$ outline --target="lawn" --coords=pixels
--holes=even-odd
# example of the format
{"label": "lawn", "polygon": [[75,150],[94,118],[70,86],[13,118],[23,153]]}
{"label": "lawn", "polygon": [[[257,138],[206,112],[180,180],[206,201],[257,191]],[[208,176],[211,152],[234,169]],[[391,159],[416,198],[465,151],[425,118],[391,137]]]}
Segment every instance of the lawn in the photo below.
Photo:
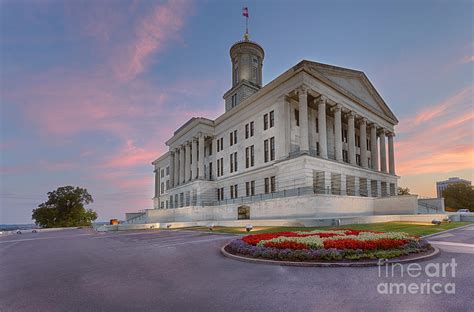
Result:
{"label": "lawn", "polygon": [[[254,227],[250,234],[268,233],[288,231],[307,231],[315,229],[326,229],[345,228],[369,230],[385,232],[404,232],[413,235],[422,236],[440,232],[447,230],[474,223],[470,222],[460,222],[444,223],[440,225],[434,225],[430,223],[400,222],[386,222],[384,223],[360,224],[345,225],[337,227]],[[215,226],[212,232],[234,234],[247,234],[247,233],[244,227],[223,227]],[[188,230],[209,231],[208,227],[189,227]]]}

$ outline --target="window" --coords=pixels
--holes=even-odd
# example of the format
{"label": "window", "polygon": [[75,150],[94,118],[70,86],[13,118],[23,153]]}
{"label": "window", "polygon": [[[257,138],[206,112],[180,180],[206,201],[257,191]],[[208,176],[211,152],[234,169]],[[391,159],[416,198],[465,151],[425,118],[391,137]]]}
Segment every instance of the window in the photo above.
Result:
{"label": "window", "polygon": [[269,143],[268,139],[266,140],[264,140],[264,161],[265,163],[268,162],[269,156],[268,158],[269,154]]}
{"label": "window", "polygon": [[254,165],[254,148],[253,144],[250,148],[250,166],[253,167]]}
{"label": "window", "polygon": [[169,203],[167,199],[166,201],[166,209],[170,208],[169,207]]}
{"label": "window", "polygon": [[318,157],[320,154],[320,145],[318,141],[316,144],[316,151]]}
{"label": "window", "polygon": [[254,121],[250,122],[250,136],[253,137],[254,135],[254,122],[252,122]]}
{"label": "window", "polygon": [[264,188],[265,194],[268,194],[270,189],[270,180],[269,178],[265,178],[264,181]]}
{"label": "window", "polygon": [[223,138],[219,138],[221,139],[217,139],[217,152],[222,151],[224,146],[223,145]]}
{"label": "window", "polygon": [[367,162],[368,168],[371,168],[372,166],[371,159],[372,158],[368,157]]}
{"label": "window", "polygon": [[237,162],[237,152],[234,152],[234,172],[237,172],[238,167]]}
{"label": "window", "polygon": [[219,177],[223,175],[224,175],[223,170],[223,158],[219,158],[221,159],[217,159],[217,176]]}
{"label": "window", "polygon": [[270,179],[270,190],[272,193],[276,191],[275,178],[275,176],[272,176]]}
{"label": "window", "polygon": [[251,181],[251,196],[254,196],[255,194],[255,181]]}
{"label": "window", "polygon": [[371,151],[371,140],[369,139],[368,138],[366,143],[367,145],[367,150],[370,151]]}
{"label": "window", "polygon": [[166,169],[166,174],[168,177],[169,173],[169,168],[171,167],[167,166]]}
{"label": "window", "polygon": [[270,119],[270,127],[271,129],[274,125],[274,111],[272,111],[269,113]]}
{"label": "window", "polygon": [[246,195],[247,197],[250,196],[251,192],[250,194],[250,182],[246,182]]}
{"label": "window", "polygon": [[246,168],[248,168],[254,166],[254,147],[253,145],[251,146],[246,148]]}
{"label": "window", "polygon": [[356,147],[358,147],[360,148],[360,136],[358,135],[356,135],[355,139],[356,143],[355,141]]}
{"label": "window", "polygon": [[164,202],[161,202],[161,209],[165,208],[164,207]]}
{"label": "window", "polygon": [[209,151],[208,155],[212,155],[212,153],[213,147],[212,149],[213,146],[211,141],[209,144]]}
{"label": "window", "polygon": [[230,172],[237,172],[237,152],[233,152],[235,153],[230,154]]}
{"label": "window", "polygon": [[236,106],[237,104],[237,94],[233,94],[231,98],[231,106],[232,108]]}
{"label": "window", "polygon": [[161,194],[165,193],[164,192],[164,187],[165,185],[163,181],[161,184]]}
{"label": "window", "polygon": [[217,191],[217,195],[218,201],[223,201],[224,199],[224,188],[222,187],[223,188],[218,188]]}
{"label": "window", "polygon": [[209,177],[211,181],[213,178],[213,163],[211,162],[209,162]]}
{"label": "window", "polygon": [[264,130],[267,130],[268,128],[268,114],[264,114],[264,118],[263,122],[264,126]]}
{"label": "window", "polygon": [[299,111],[295,109],[294,112],[296,124],[296,126],[299,126]]}
{"label": "window", "polygon": [[275,160],[275,141],[273,136],[271,139],[270,137],[270,159],[271,161]]}
{"label": "window", "polygon": [[252,63],[252,79],[256,81],[257,81],[258,65],[258,60],[255,58],[253,58]]}
{"label": "window", "polygon": [[342,139],[344,143],[347,143],[347,131],[346,129],[342,129]]}
{"label": "window", "polygon": [[237,144],[237,130],[234,130],[234,131],[230,133],[230,146],[235,145],[233,144]]}
{"label": "window", "polygon": [[164,170],[163,168],[160,172],[161,178],[165,177],[164,176]]}
{"label": "window", "polygon": [[169,182],[171,181],[167,180],[166,183],[166,190],[170,189],[169,188]]}
{"label": "window", "polygon": [[347,150],[343,150],[343,160],[344,162],[348,162],[348,152]]}
{"label": "window", "polygon": [[359,154],[356,154],[356,164],[360,166],[361,164],[361,158]]}
{"label": "window", "polygon": [[230,188],[230,195],[231,199],[238,198],[238,186],[237,184],[235,185],[231,185]]}
{"label": "window", "polygon": [[319,133],[319,121],[317,117],[315,120],[316,129],[316,133]]}
{"label": "window", "polygon": [[246,168],[249,168],[250,160],[250,153],[249,149],[251,148],[247,147],[246,150],[245,155],[246,153]]}
{"label": "window", "polygon": [[223,166],[223,158],[221,158],[220,164],[220,168],[221,176],[224,175]]}
{"label": "window", "polygon": [[246,124],[245,127],[245,138],[248,139],[249,137],[249,124]]}
{"label": "window", "polygon": [[238,83],[239,79],[238,62],[238,61],[236,58],[234,61],[234,85]]}

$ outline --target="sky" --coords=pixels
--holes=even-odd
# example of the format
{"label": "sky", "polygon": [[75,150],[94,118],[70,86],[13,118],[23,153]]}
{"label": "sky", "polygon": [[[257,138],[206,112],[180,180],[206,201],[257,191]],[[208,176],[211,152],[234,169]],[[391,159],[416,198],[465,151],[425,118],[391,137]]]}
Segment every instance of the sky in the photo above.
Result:
{"label": "sky", "polygon": [[0,114],[1,130],[0,153],[0,223],[31,223],[31,211],[47,199],[47,192],[65,184],[86,187],[96,201],[88,207],[98,211],[100,221],[115,217],[123,218],[125,213],[152,207],[154,177],[151,162],[166,151],[165,142],[179,126],[193,116],[215,118],[224,112],[223,94],[231,87],[230,45],[241,39],[246,27],[241,7],[249,7],[250,16],[249,25],[251,39],[261,44],[266,52],[263,70],[264,84],[269,82],[303,59],[364,71],[399,120],[395,140],[396,167],[400,186],[409,187],[412,193],[427,196],[435,196],[435,181],[455,176],[474,180],[474,129],[473,72],[473,1],[430,1],[424,0],[378,1],[270,1],[150,1],[97,0],[79,1],[0,0]]}

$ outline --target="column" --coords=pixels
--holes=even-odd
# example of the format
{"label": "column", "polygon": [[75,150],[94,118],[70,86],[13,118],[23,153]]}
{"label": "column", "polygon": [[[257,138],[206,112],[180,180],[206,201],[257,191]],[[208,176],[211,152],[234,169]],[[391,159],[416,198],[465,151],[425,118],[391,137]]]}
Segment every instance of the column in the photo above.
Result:
{"label": "column", "polygon": [[197,142],[197,138],[193,138],[192,141],[192,145],[191,152],[192,150],[192,155],[191,172],[192,170],[191,176],[191,180],[193,180],[197,178],[197,149],[198,151]]}
{"label": "column", "polygon": [[[214,158],[212,169],[212,176],[214,180],[217,180],[217,161],[218,157],[217,152],[217,139],[215,136],[212,140],[213,142],[212,146]],[[242,162],[240,163],[244,163],[244,164],[246,163]],[[244,153],[239,153],[242,154]]]}
{"label": "column", "polygon": [[175,155],[174,160],[175,163],[174,168],[174,186],[178,186],[180,184],[179,181],[179,156],[180,158],[179,152],[179,148],[176,148],[174,154]]}
{"label": "column", "polygon": [[327,159],[328,158],[327,147],[327,138],[326,117],[326,103],[327,99],[325,96],[321,96],[319,102],[318,107],[318,111],[319,133],[319,139],[320,157]]}
{"label": "column", "polygon": [[190,143],[189,141],[185,143],[185,180],[186,182],[190,181],[190,173],[191,157],[191,141]]}
{"label": "column", "polygon": [[175,155],[174,151],[170,151],[170,188],[173,188],[174,186],[174,179],[175,161]]}
{"label": "column", "polygon": [[349,112],[348,117],[348,151],[349,163],[353,165],[356,165],[355,141],[355,113],[353,112]]}
{"label": "column", "polygon": [[181,145],[179,149],[180,149],[179,166],[179,183],[182,184],[184,183],[185,162],[185,152],[184,145]]}
{"label": "column", "polygon": [[299,96],[299,119],[300,141],[300,153],[309,153],[308,127],[308,111],[307,94],[307,90],[305,86],[303,86],[298,90]]}
{"label": "column", "polygon": [[386,150],[385,135],[385,131],[383,128],[380,133],[380,143],[379,147],[380,149],[380,153],[381,171],[383,172],[387,172],[387,167]]}
{"label": "column", "polygon": [[342,130],[341,111],[342,105],[338,104],[337,104],[334,111],[335,123],[335,157],[336,161],[343,162],[342,143]]}
{"label": "column", "polygon": [[204,148],[205,140],[204,134],[200,133],[199,138],[199,148],[198,146],[199,152],[199,158],[198,165],[199,179],[203,179],[205,178],[204,167]]}
{"label": "column", "polygon": [[290,128],[288,124],[287,111],[287,106],[288,104],[286,100],[286,95],[278,98],[277,114],[275,122],[276,122],[277,135],[276,142],[276,147],[277,159],[285,159],[289,154],[290,149],[289,148],[289,141],[286,134]]}
{"label": "column", "polygon": [[154,170],[155,176],[155,196],[153,197],[158,198],[160,195],[160,168],[158,168]]}
{"label": "column", "polygon": [[361,164],[363,168],[367,168],[368,167],[367,148],[367,136],[366,131],[367,121],[364,117],[360,122],[360,148],[360,152]]}
{"label": "column", "polygon": [[378,163],[378,153],[377,134],[377,128],[375,124],[372,124],[371,127],[371,155],[372,169],[378,171],[379,166]]}
{"label": "column", "polygon": [[395,170],[394,151],[394,138],[395,134],[391,132],[391,133],[388,134],[388,145],[389,163],[389,173],[394,175],[395,174]]}

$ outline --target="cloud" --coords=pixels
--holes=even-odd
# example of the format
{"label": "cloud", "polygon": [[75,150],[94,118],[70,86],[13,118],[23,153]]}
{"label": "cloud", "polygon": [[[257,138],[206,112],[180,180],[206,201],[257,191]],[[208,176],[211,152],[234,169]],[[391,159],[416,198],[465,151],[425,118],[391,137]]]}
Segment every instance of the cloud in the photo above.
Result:
{"label": "cloud", "polygon": [[396,139],[395,149],[397,164],[397,170],[400,175],[411,175],[440,172],[447,172],[469,168],[474,168],[474,123],[473,86],[471,85],[451,96],[445,100],[422,110],[410,118],[402,119],[397,134],[401,137]]}
{"label": "cloud", "polygon": [[162,5],[159,5],[152,9],[151,13],[139,22],[136,28],[136,37],[124,48],[124,54],[119,59],[120,61],[115,64],[115,69],[119,79],[127,81],[134,78],[145,70],[150,61],[151,56],[164,50],[170,41],[178,39],[180,30],[182,29],[185,23],[185,19],[190,9],[190,2],[181,0],[171,0]]}

